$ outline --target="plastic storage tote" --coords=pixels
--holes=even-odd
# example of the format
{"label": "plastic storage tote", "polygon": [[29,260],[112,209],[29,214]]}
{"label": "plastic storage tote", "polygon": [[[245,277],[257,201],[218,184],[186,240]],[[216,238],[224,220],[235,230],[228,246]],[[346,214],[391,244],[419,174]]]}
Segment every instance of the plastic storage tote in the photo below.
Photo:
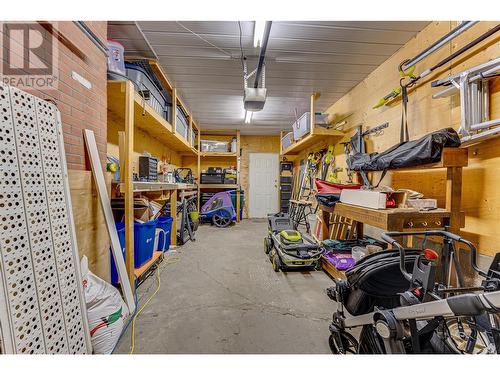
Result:
{"label": "plastic storage tote", "polygon": [[282,150],[284,150],[290,146],[293,143],[294,139],[294,134],[293,132],[289,132],[283,136],[281,141],[282,143]]}
{"label": "plastic storage tote", "polygon": [[175,129],[182,137],[183,138],[188,139],[189,127],[187,116],[184,113],[180,107],[177,107],[177,114],[176,119],[177,117],[177,123]]}
{"label": "plastic storage tote", "polygon": [[108,51],[107,59],[108,71],[119,74],[123,75],[127,74],[126,73],[124,58],[124,48],[122,44],[114,40],[108,39],[107,43]]}
{"label": "plastic storage tote", "polygon": [[[139,268],[152,258],[154,247],[157,220],[153,220],[145,223],[134,223],[134,267]],[[121,248],[125,260],[125,226],[123,222],[117,222],[116,225]],[[113,256],[111,255],[111,280],[114,284],[118,283],[118,275]]]}
{"label": "plastic storage tote", "polygon": [[[117,222],[116,227],[120,244],[121,249],[122,251],[123,257],[125,260],[125,224],[122,222]],[[117,284],[119,283],[119,279],[117,270],[111,248],[110,248],[111,270],[111,283],[113,284]]]}
{"label": "plastic storage tote", "polygon": [[310,112],[305,112],[302,116],[293,123],[293,136],[294,140],[298,140],[310,132]]}
{"label": "plastic storage tote", "polygon": [[169,108],[165,97],[162,93],[160,88],[156,86],[152,79],[144,68],[136,64],[125,63],[126,73],[127,77],[133,82],[136,89],[150,106],[164,118],[169,121]]}
{"label": "plastic storage tote", "polygon": [[219,141],[205,140],[201,140],[201,151],[204,152],[228,152],[229,148],[229,142]]}
{"label": "plastic storage tote", "polygon": [[172,226],[173,218],[169,216],[160,216],[157,220],[156,228],[162,229],[166,233],[160,232],[159,236],[158,247],[154,250],[159,250],[163,249],[166,252],[169,248],[171,239],[170,235]]}
{"label": "plastic storage tote", "polygon": [[157,224],[157,220],[154,220],[143,223],[134,223],[134,267],[137,268],[143,265],[152,258],[154,247],[156,228]]}
{"label": "plastic storage tote", "polygon": [[[306,112],[298,119],[293,124],[293,137],[295,141],[299,140],[310,132],[310,126],[311,128],[310,119],[310,112]],[[315,124],[320,124],[324,125],[328,123],[328,114],[319,113],[315,113]]]}

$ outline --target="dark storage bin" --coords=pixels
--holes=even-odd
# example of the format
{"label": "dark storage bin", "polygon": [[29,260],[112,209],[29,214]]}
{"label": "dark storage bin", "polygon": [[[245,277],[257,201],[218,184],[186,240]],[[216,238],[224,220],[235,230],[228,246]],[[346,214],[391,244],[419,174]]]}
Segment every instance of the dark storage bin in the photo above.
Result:
{"label": "dark storage bin", "polygon": [[280,165],[281,172],[286,171],[292,171],[293,169],[293,163],[291,162],[281,162]]}
{"label": "dark storage bin", "polygon": [[281,185],[280,187],[282,192],[291,192],[292,190],[292,185]]}
{"label": "dark storage bin", "polygon": [[283,184],[292,184],[293,180],[293,177],[291,176],[280,176],[280,183]]}
{"label": "dark storage bin", "polygon": [[201,173],[200,176],[200,183],[203,184],[223,184],[224,182],[224,173]]}
{"label": "dark storage bin", "polygon": [[152,108],[168,121],[170,121],[171,103],[170,105],[171,99],[168,94],[157,81],[157,80],[150,68],[148,63],[135,62],[133,63],[125,63],[127,77],[133,82],[136,90]]}
{"label": "dark storage bin", "polygon": [[280,199],[283,201],[287,201],[290,200],[291,196],[291,192],[282,191],[280,195]]}

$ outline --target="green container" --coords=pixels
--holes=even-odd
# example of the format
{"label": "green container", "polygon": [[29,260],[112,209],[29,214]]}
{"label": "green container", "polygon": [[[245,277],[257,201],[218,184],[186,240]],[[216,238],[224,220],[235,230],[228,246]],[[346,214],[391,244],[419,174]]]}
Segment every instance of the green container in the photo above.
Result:
{"label": "green container", "polygon": [[[242,189],[240,192],[240,220],[242,219],[244,203],[245,203],[244,195],[244,191]],[[236,191],[232,191],[231,193],[231,197],[233,206],[235,209],[236,211]]]}

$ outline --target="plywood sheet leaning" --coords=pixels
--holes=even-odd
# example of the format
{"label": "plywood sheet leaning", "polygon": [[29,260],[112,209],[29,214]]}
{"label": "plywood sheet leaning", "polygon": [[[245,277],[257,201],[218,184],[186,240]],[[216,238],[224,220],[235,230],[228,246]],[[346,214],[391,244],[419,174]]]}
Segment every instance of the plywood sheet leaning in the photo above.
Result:
{"label": "plywood sheet leaning", "polygon": [[116,228],[114,221],[110,202],[98,153],[94,132],[85,128],[84,133],[85,142],[90,161],[93,174],[98,191],[102,209],[104,213],[108,231],[110,238],[113,257],[117,268],[119,279],[124,295],[125,301],[131,314],[135,309],[135,302],[130,282],[128,277],[124,259]]}
{"label": "plywood sheet leaning", "polygon": [[0,318],[2,353],[65,353],[76,354],[91,353],[91,347],[85,301],[83,295],[82,284],[69,189],[60,113],[54,105],[17,89],[0,84],[0,216]]}

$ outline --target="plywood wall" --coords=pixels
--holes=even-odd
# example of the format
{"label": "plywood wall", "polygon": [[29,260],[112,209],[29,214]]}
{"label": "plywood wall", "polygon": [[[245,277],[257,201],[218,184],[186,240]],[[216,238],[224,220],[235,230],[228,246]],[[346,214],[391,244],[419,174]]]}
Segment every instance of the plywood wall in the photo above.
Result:
{"label": "plywood wall", "polygon": [[[90,270],[104,280],[110,281],[110,255],[109,251],[110,243],[108,232],[107,232],[105,219],[100,205],[96,187],[94,183],[91,171],[69,170],[68,175],[77,242],[80,257],[85,256],[88,258]],[[110,185],[110,179],[108,174],[107,182],[108,190]]]}
{"label": "plywood wall", "polygon": [[[170,163],[172,171],[182,165],[182,157],[178,152],[171,150],[163,145],[161,142],[156,140],[143,131],[136,128],[134,132],[134,146],[133,169],[134,174],[139,172],[139,166],[138,162],[139,158],[144,152],[148,152],[153,156],[159,158],[160,161]],[[118,131],[123,130],[112,120],[108,121],[107,146],[107,154],[119,158],[119,150]]]}
{"label": "plywood wall", "polygon": [[[400,62],[413,56],[456,26],[457,22],[433,22],[417,35],[353,89],[329,108],[328,112],[340,117],[349,115],[347,127],[354,127],[359,124],[370,127],[389,121],[390,126],[382,136],[368,138],[367,145],[368,151],[382,151],[399,142],[401,107],[399,101],[379,109],[372,109],[373,105],[382,97],[398,85],[399,79],[397,68]],[[466,218],[463,234],[478,245],[482,253],[491,254],[500,251],[500,247],[497,235],[500,219],[500,138],[482,142],[469,148],[470,163],[463,176],[463,200],[462,205]],[[458,59],[447,65],[420,82],[409,94],[409,118],[410,138],[415,139],[435,130],[451,126],[458,130],[460,111],[458,96],[432,100],[432,94],[437,91],[430,86],[431,81],[479,64],[500,56],[500,38],[497,34]],[[383,181],[396,187],[406,187],[420,191],[429,196],[436,196],[443,206],[445,172],[433,171],[393,172]],[[480,22],[456,39],[418,64],[416,70],[417,74],[428,68],[494,26],[496,22]],[[491,103],[491,118],[500,117],[500,83],[498,79],[493,84]],[[337,165],[346,167],[341,147],[336,147]]]}

